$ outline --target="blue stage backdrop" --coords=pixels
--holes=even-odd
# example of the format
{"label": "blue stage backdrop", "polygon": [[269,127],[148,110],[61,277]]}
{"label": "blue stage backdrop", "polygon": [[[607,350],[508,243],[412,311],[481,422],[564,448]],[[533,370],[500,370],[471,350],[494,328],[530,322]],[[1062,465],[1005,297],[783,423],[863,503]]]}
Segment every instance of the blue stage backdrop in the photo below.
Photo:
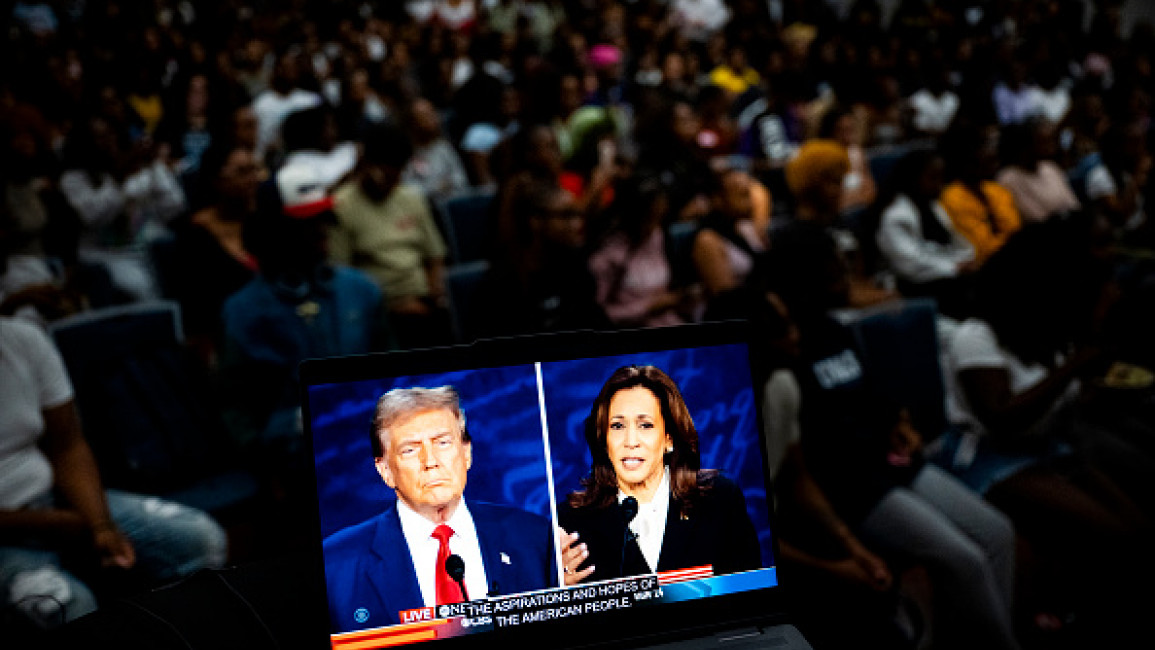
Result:
{"label": "blue stage backdrop", "polygon": [[584,422],[603,384],[618,367],[632,364],[653,365],[663,370],[679,386],[698,431],[703,468],[717,469],[742,487],[751,519],[759,533],[764,566],[774,566],[768,515],[770,506],[765,489],[761,443],[746,346],[731,345],[544,363],[542,368],[553,471],[558,501],[564,500],[568,493],[580,488],[579,481],[589,472],[591,457],[584,438]]}
{"label": "blue stage backdrop", "polygon": [[546,468],[534,365],[528,365],[315,386],[308,391],[315,445],[321,529],[325,536],[376,515],[396,498],[374,469],[370,439],[370,425],[378,398],[391,388],[453,386],[459,391],[473,443],[473,461],[465,493],[467,498],[515,506],[550,518]]}

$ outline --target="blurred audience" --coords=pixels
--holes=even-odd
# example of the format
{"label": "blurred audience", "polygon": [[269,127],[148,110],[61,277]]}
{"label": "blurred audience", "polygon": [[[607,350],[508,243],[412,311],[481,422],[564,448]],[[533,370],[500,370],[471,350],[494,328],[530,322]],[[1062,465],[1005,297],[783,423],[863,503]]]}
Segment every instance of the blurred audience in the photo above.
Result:
{"label": "blurred audience", "polygon": [[154,261],[166,296],[180,303],[186,335],[199,346],[203,357],[211,365],[221,343],[220,318],[222,305],[228,297],[250,281],[259,269],[256,257],[246,248],[243,230],[245,222],[251,220],[256,209],[257,189],[266,174],[251,149],[218,141],[200,155],[198,178],[201,184],[197,196],[205,204],[189,215],[172,222],[173,240],[169,247],[153,247]]}
{"label": "blurred audience", "polygon": [[669,205],[666,189],[655,179],[643,179],[617,194],[612,209],[615,222],[598,247],[590,256],[589,266],[597,285],[597,299],[611,322],[618,326],[635,326],[655,327],[681,324],[692,318],[696,291],[691,287],[677,287],[667,250],[667,236],[663,226]]}
{"label": "blurred audience", "polygon": [[228,557],[226,532],[205,512],[154,497],[103,489],[98,468],[82,430],[71,383],[61,356],[45,333],[33,324],[2,316],[0,320],[0,375],[6,388],[0,400],[0,514],[0,626],[7,640],[24,631],[57,627],[95,610],[103,594],[94,593],[92,585],[102,585],[115,594],[115,585],[136,582],[148,586],[180,578],[206,568],[222,568]]}
{"label": "blurred audience", "polygon": [[1003,246],[1011,235],[1022,227],[1022,221],[1011,193],[993,180],[998,169],[997,133],[994,129],[970,125],[961,125],[942,137],[942,155],[947,164],[948,182],[939,199],[954,226],[974,247],[976,259],[981,263]]}
{"label": "blurred audience", "polygon": [[873,210],[878,215],[869,217],[877,220],[876,245],[888,267],[896,275],[898,292],[907,297],[929,296],[936,299],[940,312],[958,318],[965,318],[969,313],[970,275],[979,267],[972,245],[958,233],[939,201],[944,183],[945,164],[941,156],[933,149],[918,149],[907,153],[896,165],[888,185],[880,195]]}
{"label": "blurred audience", "polygon": [[423,98],[417,98],[410,104],[407,128],[412,141],[413,153],[402,174],[402,181],[418,186],[429,199],[446,199],[469,189],[470,185],[463,163],[453,146],[442,134],[441,119],[432,103]]}
{"label": "blurred audience", "polygon": [[390,347],[382,306],[382,293],[369,277],[354,269],[328,263],[325,236],[333,217],[333,199],[326,195],[319,177],[309,166],[284,167],[258,188],[257,209],[243,225],[243,247],[254,257],[261,272],[227,299],[222,308],[224,340],[220,363],[223,385],[223,413],[236,446],[275,472],[278,463],[303,462],[299,455],[303,442],[296,368],[303,359],[363,353]]}
{"label": "blurred audience", "polygon": [[[504,333],[662,325],[735,315],[790,321],[762,333],[788,348],[791,332],[839,313],[919,295],[936,299],[947,379],[973,441],[948,449],[945,466],[1007,513],[1029,549],[1017,567],[1020,646],[1099,641],[1095,634],[1135,613],[1112,595],[1146,570],[1141,549],[1151,508],[1148,386],[1121,397],[1103,379],[1114,363],[1152,364],[1155,227],[1151,226],[1151,25],[1124,18],[1126,2],[901,3],[820,3],[735,0],[419,0],[401,3],[194,3],[159,0],[154,3],[19,3],[9,8],[0,89],[0,238],[5,246],[0,308],[43,325],[91,309],[166,296],[182,306],[190,347],[214,370],[224,411],[254,467],[302,466],[293,371],[299,358],[454,342],[454,332]],[[880,647],[919,643],[900,606],[906,574],[875,570],[899,537],[873,538],[838,510],[837,489],[815,498],[819,458],[839,451],[819,442],[810,453],[787,452],[779,507],[812,513],[820,530],[789,542],[782,566],[803,567],[858,613]],[[453,328],[445,240],[462,235],[430,209],[464,192],[490,197],[482,244],[489,265],[471,311],[484,321]],[[1051,225],[1077,229],[1088,247],[1047,275],[1053,261],[1025,253]],[[896,409],[872,420],[877,441],[907,428]],[[818,647],[838,647],[836,630],[812,620]],[[970,448],[975,467],[999,469],[977,482],[964,466]],[[820,440],[800,424],[788,447]],[[1021,437],[1043,414],[1052,434]],[[1063,397],[1076,375],[1085,380],[1073,405]],[[1002,612],[1003,595],[971,606]],[[270,532],[259,544],[274,548],[290,541]],[[781,368],[797,369],[796,358],[782,351]],[[769,383],[789,394],[784,374]],[[957,507],[983,517],[984,505]],[[1074,556],[1076,579],[1063,589]],[[1108,594],[1099,604],[1078,594]]]}
{"label": "blurred audience", "polygon": [[410,160],[412,151],[408,137],[396,127],[381,124],[366,135],[363,152],[354,176],[334,192],[334,211],[337,222],[329,234],[329,259],[352,266],[371,276],[384,295],[391,326],[401,347],[421,347],[450,342],[450,327],[445,302],[444,267],[447,249],[429,208],[428,202],[417,187],[402,182],[403,171]]}
{"label": "blurred audience", "polygon": [[1002,161],[1005,166],[996,177],[996,182],[1010,191],[1024,223],[1038,223],[1055,216],[1062,217],[1077,211],[1082,207],[1068,182],[1066,175],[1054,160],[1057,144],[1054,127],[1044,119],[1033,119],[1002,128],[999,143]]}

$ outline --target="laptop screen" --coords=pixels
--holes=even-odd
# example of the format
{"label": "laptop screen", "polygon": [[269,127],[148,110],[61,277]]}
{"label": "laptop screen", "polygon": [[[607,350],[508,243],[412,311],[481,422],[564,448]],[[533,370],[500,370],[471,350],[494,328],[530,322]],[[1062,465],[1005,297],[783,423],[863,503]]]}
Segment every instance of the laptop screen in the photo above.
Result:
{"label": "laptop screen", "polygon": [[437,641],[438,646],[539,638],[556,645],[576,646],[721,626],[732,621],[763,618],[776,607],[775,543],[756,396],[744,326],[718,325],[606,334],[561,335],[492,341],[465,347],[305,362],[302,373],[306,427],[314,458],[321,569],[325,582],[326,635],[333,648],[349,650]]}

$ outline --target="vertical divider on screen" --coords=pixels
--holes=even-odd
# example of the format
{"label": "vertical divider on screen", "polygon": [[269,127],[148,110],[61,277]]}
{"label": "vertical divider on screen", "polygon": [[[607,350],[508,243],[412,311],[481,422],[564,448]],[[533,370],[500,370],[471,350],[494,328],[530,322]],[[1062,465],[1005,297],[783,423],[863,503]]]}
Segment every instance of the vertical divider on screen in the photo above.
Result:
{"label": "vertical divider on screen", "polygon": [[563,566],[560,546],[558,545],[556,532],[558,527],[557,503],[554,484],[549,430],[541,366],[541,362],[534,362],[538,396],[539,411],[547,475],[547,486],[549,498],[551,519],[552,525],[555,532],[554,539],[554,551],[558,585],[564,586]]}

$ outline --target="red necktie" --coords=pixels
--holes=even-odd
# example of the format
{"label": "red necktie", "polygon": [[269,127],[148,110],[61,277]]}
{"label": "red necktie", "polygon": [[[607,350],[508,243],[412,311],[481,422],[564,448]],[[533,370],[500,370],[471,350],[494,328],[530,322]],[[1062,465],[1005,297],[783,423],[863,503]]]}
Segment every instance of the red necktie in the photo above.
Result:
{"label": "red necktie", "polygon": [[436,595],[437,605],[457,603],[465,600],[460,586],[448,573],[446,569],[446,561],[450,555],[449,539],[454,533],[453,528],[443,524],[436,527],[432,535],[439,543],[439,549],[436,562]]}

